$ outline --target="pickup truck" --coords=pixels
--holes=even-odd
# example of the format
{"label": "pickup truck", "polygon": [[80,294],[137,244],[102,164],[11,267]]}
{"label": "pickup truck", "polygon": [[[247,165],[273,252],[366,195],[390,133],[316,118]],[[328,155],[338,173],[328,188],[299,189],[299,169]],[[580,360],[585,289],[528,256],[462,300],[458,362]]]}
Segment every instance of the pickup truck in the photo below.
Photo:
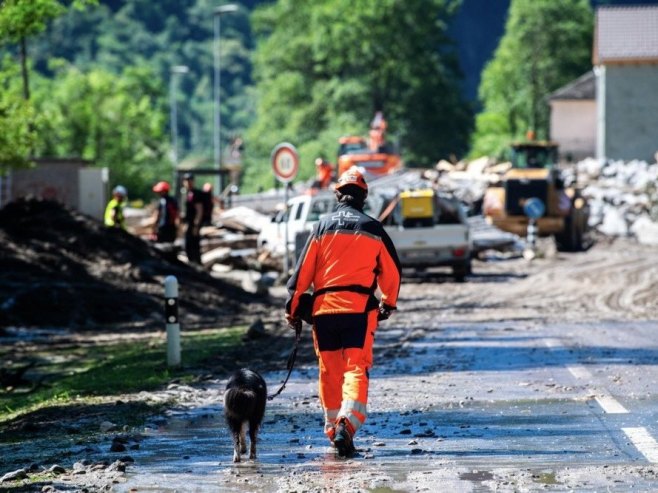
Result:
{"label": "pickup truck", "polygon": [[[402,267],[418,270],[436,267],[450,267],[455,278],[462,282],[471,271],[471,260],[473,244],[465,212],[458,200],[439,196],[433,189],[419,190],[370,193],[364,212],[379,219],[395,245]],[[297,257],[314,224],[324,215],[334,210],[336,204],[335,195],[329,191],[316,194],[306,194],[291,198],[286,209],[277,213],[269,224],[260,232],[257,242],[259,250],[268,250],[276,255],[283,255],[285,248],[284,238],[287,224],[288,249]]]}

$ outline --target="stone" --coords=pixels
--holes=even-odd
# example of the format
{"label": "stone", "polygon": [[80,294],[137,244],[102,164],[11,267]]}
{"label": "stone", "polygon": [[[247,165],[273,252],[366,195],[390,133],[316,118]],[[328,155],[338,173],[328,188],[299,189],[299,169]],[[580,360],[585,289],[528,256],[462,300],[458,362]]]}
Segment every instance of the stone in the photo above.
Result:
{"label": "stone", "polygon": [[20,469],[7,473],[0,478],[0,483],[4,482],[15,481],[21,480],[27,478],[27,471],[24,469]]}
{"label": "stone", "polygon": [[104,433],[111,431],[113,431],[117,429],[117,425],[111,422],[107,421],[103,421],[100,425],[100,431]]}
{"label": "stone", "polygon": [[64,474],[66,471],[67,470],[63,467],[59,465],[52,465],[47,471],[47,472],[55,474]]}

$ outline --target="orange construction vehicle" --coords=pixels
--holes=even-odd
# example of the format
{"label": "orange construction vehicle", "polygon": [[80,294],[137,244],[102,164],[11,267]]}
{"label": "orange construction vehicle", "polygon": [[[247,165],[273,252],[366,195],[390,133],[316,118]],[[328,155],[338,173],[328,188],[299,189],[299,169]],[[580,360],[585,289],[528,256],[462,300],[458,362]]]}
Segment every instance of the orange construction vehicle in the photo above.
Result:
{"label": "orange construction vehicle", "polygon": [[338,163],[338,176],[342,175],[345,171],[354,166],[362,168],[366,174],[377,176],[385,175],[402,168],[402,162],[400,156],[386,141],[386,135],[387,123],[383,116],[382,112],[377,112],[371,123],[368,140],[358,136],[347,136],[339,138]]}

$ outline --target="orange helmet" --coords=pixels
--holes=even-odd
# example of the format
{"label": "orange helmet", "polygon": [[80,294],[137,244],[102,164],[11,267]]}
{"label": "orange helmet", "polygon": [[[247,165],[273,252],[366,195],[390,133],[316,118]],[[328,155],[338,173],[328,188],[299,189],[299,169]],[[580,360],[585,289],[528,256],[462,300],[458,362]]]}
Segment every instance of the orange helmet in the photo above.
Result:
{"label": "orange helmet", "polygon": [[156,184],[152,187],[153,192],[157,193],[168,192],[170,191],[170,186],[168,182],[164,181],[161,181]]}
{"label": "orange helmet", "polygon": [[362,174],[357,167],[353,166],[346,171],[341,175],[335,188],[336,190],[340,190],[343,187],[350,185],[354,185],[360,188],[366,192],[368,191],[368,186]]}

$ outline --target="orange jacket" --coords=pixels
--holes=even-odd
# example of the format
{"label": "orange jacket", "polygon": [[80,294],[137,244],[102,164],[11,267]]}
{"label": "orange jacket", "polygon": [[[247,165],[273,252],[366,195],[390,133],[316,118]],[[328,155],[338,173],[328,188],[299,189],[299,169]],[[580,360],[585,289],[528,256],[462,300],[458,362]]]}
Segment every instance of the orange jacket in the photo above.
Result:
{"label": "orange jacket", "polygon": [[289,297],[286,304],[286,313],[297,315],[300,295],[313,285],[314,291],[313,315],[348,313],[362,313],[378,307],[378,300],[373,296],[377,286],[381,291],[383,304],[390,309],[395,309],[400,286],[400,264],[393,243],[379,221],[348,205],[339,204],[338,209],[317,224],[307,242],[293,274],[288,283]]}
{"label": "orange jacket", "polygon": [[317,178],[321,188],[328,188],[332,180],[333,170],[332,166],[328,163],[324,163],[318,167],[317,172]]}

